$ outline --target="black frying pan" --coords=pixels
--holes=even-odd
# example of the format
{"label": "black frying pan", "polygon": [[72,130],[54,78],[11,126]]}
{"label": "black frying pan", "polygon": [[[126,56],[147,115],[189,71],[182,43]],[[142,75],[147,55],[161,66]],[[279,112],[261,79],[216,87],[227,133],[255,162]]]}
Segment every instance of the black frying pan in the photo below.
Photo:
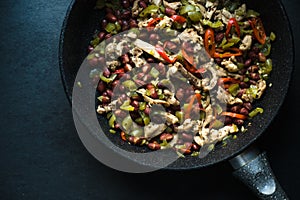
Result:
{"label": "black frying pan", "polygon": [[[249,7],[260,12],[267,33],[273,30],[276,34],[276,41],[272,45],[273,71],[268,82],[272,82],[272,87],[268,89],[263,98],[257,102],[255,106],[259,106],[264,108],[264,113],[255,117],[252,121],[253,126],[249,127],[247,133],[230,142],[226,147],[218,147],[206,157],[202,159],[195,157],[188,157],[177,160],[165,168],[170,169],[188,169],[205,167],[230,159],[234,168],[238,169],[236,173],[245,177],[241,180],[253,180],[249,171],[244,171],[242,166],[246,166],[262,164],[261,168],[266,168],[260,161],[264,160],[264,154],[260,154],[252,150],[246,150],[254,141],[258,139],[270,124],[282,105],[289,86],[290,77],[293,70],[294,52],[293,39],[288,19],[280,0],[269,1],[263,0],[246,1]],[[72,99],[72,91],[77,71],[87,54],[87,46],[95,31],[98,27],[100,18],[102,13],[94,10],[95,0],[76,0],[71,3],[62,28],[60,44],[60,53],[59,57],[61,74],[66,93],[70,102]],[[279,188],[276,192],[269,195],[263,194],[256,187],[254,192],[258,192],[260,197],[281,195]],[[125,145],[121,148],[133,148]],[[269,177],[266,172],[263,178]],[[145,163],[138,163],[142,165]]]}

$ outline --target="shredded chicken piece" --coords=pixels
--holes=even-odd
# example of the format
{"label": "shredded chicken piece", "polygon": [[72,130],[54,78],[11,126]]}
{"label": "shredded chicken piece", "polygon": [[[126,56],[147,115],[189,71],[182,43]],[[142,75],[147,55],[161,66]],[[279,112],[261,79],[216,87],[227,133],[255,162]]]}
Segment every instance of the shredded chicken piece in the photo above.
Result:
{"label": "shredded chicken piece", "polygon": [[143,54],[143,50],[138,47],[134,47],[134,48],[130,50],[131,55],[132,53],[131,59],[133,63],[134,63],[136,67],[141,67],[145,65],[146,63],[147,65],[147,61],[143,58],[141,58],[139,57]]}
{"label": "shredded chicken piece", "polygon": [[235,56],[230,57],[228,60],[224,59],[221,63],[222,66],[223,64],[225,68],[230,72],[237,72],[239,69],[237,65],[233,62],[235,58],[234,57]]}
{"label": "shredded chicken piece", "polygon": [[177,127],[175,131],[178,132],[190,132],[194,133],[194,134],[198,132],[199,128],[199,125],[197,121],[190,119],[185,119],[185,120],[181,125]]}
{"label": "shredded chicken piece", "polygon": [[203,15],[205,19],[210,20],[211,20],[211,19],[213,15],[217,9],[217,8],[216,4],[210,1],[206,1],[206,2],[205,6],[206,10],[205,14]]}
{"label": "shredded chicken piece", "polygon": [[144,126],[144,134],[145,138],[149,139],[154,137],[160,134],[165,130],[167,126],[164,124],[156,124],[152,122],[151,122],[146,126]]}
{"label": "shredded chicken piece", "polygon": [[235,10],[234,14],[237,21],[241,21],[244,17],[246,14],[246,4],[242,4],[239,8]]}
{"label": "shredded chicken piece", "polygon": [[109,112],[113,110],[114,109],[115,109],[117,101],[118,100],[115,100],[113,101],[109,104],[104,106],[102,105],[98,105],[97,109],[97,113],[102,114],[108,113]]}
{"label": "shredded chicken piece", "polygon": [[213,110],[211,105],[212,104],[208,105],[205,109],[206,116],[203,122],[203,127],[206,127],[214,118],[213,114]]}
{"label": "shredded chicken piece", "polygon": [[174,115],[170,113],[166,112],[165,111],[164,115],[166,118],[167,122],[172,123],[170,124],[174,124],[178,122],[179,121],[177,117]]}
{"label": "shredded chicken piece", "polygon": [[242,43],[239,47],[239,49],[241,49],[243,51],[250,49],[250,48],[252,44],[252,37],[251,35],[247,35],[243,38]]}
{"label": "shredded chicken piece", "polygon": [[202,87],[202,83],[201,79],[200,79],[196,77],[185,69],[181,63],[177,62],[175,62],[174,67],[176,67],[181,74],[189,80],[191,84],[197,88],[201,88]]}
{"label": "shredded chicken piece", "polygon": [[240,98],[236,97],[234,97],[229,93],[225,91],[222,87],[218,87],[217,96],[218,99],[224,103],[227,103],[231,105],[236,104],[242,104],[243,102]]}
{"label": "shredded chicken piece", "polygon": [[109,66],[107,67],[113,71],[118,67],[121,65],[120,61],[114,60],[112,61],[106,61],[106,65]]}
{"label": "shredded chicken piece", "polygon": [[152,99],[152,98],[147,96],[146,94],[146,90],[143,88],[140,89],[136,91],[136,92],[142,95],[145,101],[151,104],[162,104],[168,106],[170,106],[170,103],[164,100],[156,99]]}
{"label": "shredded chicken piece", "polygon": [[203,38],[199,35],[198,34],[193,28],[186,28],[183,32],[178,35],[178,38],[183,41],[191,41],[191,40],[196,43],[196,42],[202,44],[203,44]]}
{"label": "shredded chicken piece", "polygon": [[174,10],[175,10],[179,9],[182,5],[182,3],[180,2],[168,2],[164,0],[163,1],[163,5],[166,7],[168,7]]}
{"label": "shredded chicken piece", "polygon": [[166,89],[164,91],[164,95],[166,96],[167,102],[171,104],[172,105],[176,105],[174,106],[179,105],[180,105],[180,102],[175,98],[175,94],[172,92]]}
{"label": "shredded chicken piece", "polygon": [[213,144],[217,142],[222,140],[225,137],[231,133],[234,133],[239,131],[238,127],[235,125],[231,125],[233,126],[225,126],[219,129],[216,129],[202,128],[200,132],[199,130],[199,135],[195,136],[194,137],[194,141],[200,146],[202,146],[206,144]]}
{"label": "shredded chicken piece", "polygon": [[225,8],[223,8],[221,12],[222,14],[222,18],[221,16],[222,21],[224,24],[228,24],[229,19],[233,17],[233,15]]}
{"label": "shredded chicken piece", "polygon": [[156,28],[162,28],[171,27],[173,22],[172,19],[167,16],[164,16],[162,20],[160,21],[159,22],[155,27]]}
{"label": "shredded chicken piece", "polygon": [[153,4],[154,4],[159,7],[160,5],[161,7],[162,1],[163,0],[150,0],[149,2]]}
{"label": "shredded chicken piece", "polygon": [[138,5],[140,4],[138,4],[140,0],[135,0],[133,4],[133,6],[131,10],[132,12],[132,17],[136,17],[140,14],[139,13],[144,9]]}
{"label": "shredded chicken piece", "polygon": [[257,87],[258,89],[256,98],[258,99],[261,98],[261,97],[263,94],[266,88],[266,81],[264,80],[260,80],[262,79],[258,80],[257,85]]}

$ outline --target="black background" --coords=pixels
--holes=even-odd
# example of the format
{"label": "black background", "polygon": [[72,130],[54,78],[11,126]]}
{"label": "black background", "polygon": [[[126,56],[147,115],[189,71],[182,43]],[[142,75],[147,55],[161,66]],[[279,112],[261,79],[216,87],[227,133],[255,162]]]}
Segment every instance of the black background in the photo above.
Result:
{"label": "black background", "polygon": [[[76,133],[72,117],[71,108],[63,89],[58,66],[58,50],[60,29],[70,0],[14,0],[10,1],[0,0],[0,26],[1,30],[0,47],[0,150],[0,199],[150,199],[180,199],[184,198],[195,199],[242,199],[246,200],[255,199],[251,192],[231,175],[232,170],[227,162],[221,163],[211,167],[198,170],[184,171],[161,171],[145,174],[129,174],[113,170],[101,164],[90,155],[82,144]],[[298,128],[300,108],[299,103],[299,96],[300,72],[298,68],[300,64],[300,41],[298,37],[300,31],[298,14],[300,7],[297,0],[282,0],[291,22],[295,44],[295,68],[289,92],[282,108],[270,127],[264,135],[258,142],[261,148],[267,151],[273,169],[282,186],[291,199],[300,199],[300,153],[299,149],[300,135]],[[289,52],[293,49],[284,49]]]}

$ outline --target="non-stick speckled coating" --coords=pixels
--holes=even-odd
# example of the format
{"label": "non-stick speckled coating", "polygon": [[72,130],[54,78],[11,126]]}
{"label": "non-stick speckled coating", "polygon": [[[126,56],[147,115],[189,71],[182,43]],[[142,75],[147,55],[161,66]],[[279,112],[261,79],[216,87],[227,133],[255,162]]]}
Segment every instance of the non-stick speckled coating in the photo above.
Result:
{"label": "non-stick speckled coating", "polygon": [[[251,121],[253,125],[249,127],[247,132],[239,135],[237,139],[233,140],[225,147],[218,147],[206,157],[202,159],[187,156],[186,158],[179,159],[166,168],[169,169],[187,169],[205,167],[223,161],[236,155],[255,141],[264,131],[268,127],[278,111],[283,102],[288,89],[291,75],[293,70],[294,58],[294,50],[293,39],[288,19],[280,0],[269,1],[265,0],[253,0],[251,1],[245,1],[250,8],[260,12],[267,34],[273,31],[276,35],[276,41],[272,45],[272,50],[271,57],[273,61],[273,70],[268,81],[272,86],[267,91],[261,100],[260,100],[253,106],[259,106],[264,108],[264,113],[256,117]],[[75,79],[76,73],[87,53],[87,46],[95,30],[99,24],[99,19],[102,13],[97,12],[93,9],[95,1],[81,0],[76,0],[71,3],[70,7],[65,19],[62,30],[60,44],[60,68],[64,85],[68,98],[71,99],[73,84]],[[127,144],[123,144],[123,148],[128,148],[132,150],[139,150]]]}

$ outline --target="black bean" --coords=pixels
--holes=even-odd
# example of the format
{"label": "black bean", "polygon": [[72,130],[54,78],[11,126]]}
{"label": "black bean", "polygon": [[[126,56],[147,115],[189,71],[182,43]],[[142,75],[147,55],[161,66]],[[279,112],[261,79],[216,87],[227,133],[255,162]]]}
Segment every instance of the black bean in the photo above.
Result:
{"label": "black bean", "polygon": [[121,60],[122,64],[124,64],[129,63],[130,59],[128,54],[126,54],[128,53],[124,54],[121,56]]}
{"label": "black bean", "polygon": [[113,9],[112,9],[108,7],[106,7],[105,10],[106,13],[113,13]]}
{"label": "black bean", "polygon": [[244,102],[243,105],[246,109],[248,109],[249,112],[252,108],[252,106],[250,102]]}
{"label": "black bean", "polygon": [[131,27],[128,25],[122,25],[122,31],[125,31],[129,29]]}
{"label": "black bean", "polygon": [[243,125],[244,121],[245,120],[239,119],[234,119],[234,123],[239,126]]}
{"label": "black bean", "polygon": [[137,79],[133,81],[139,86],[141,86],[145,85],[145,82],[141,80]]}
{"label": "black bean", "polygon": [[148,115],[150,114],[151,109],[147,106],[144,111],[145,114]]}
{"label": "black bean", "polygon": [[179,88],[176,93],[176,98],[181,101],[183,99],[184,95],[184,90],[181,88]]}
{"label": "black bean", "polygon": [[215,42],[219,43],[223,40],[224,36],[224,33],[217,33],[215,37]]}
{"label": "black bean", "polygon": [[260,77],[259,73],[250,73],[249,75],[252,80],[258,81],[260,78]]}
{"label": "black bean", "polygon": [[131,105],[136,108],[140,107],[139,106],[139,102],[137,100],[133,100],[132,102],[131,100]]}
{"label": "black bean", "polygon": [[191,148],[195,151],[198,151],[200,148],[198,144],[195,144],[193,143]]}
{"label": "black bean", "polygon": [[90,45],[88,47],[88,52],[90,52],[94,50],[94,47]]}
{"label": "black bean", "polygon": [[128,0],[122,0],[121,3],[123,7],[124,9],[125,7],[125,9],[130,7],[130,1]]}
{"label": "black bean", "polygon": [[[147,74],[151,68],[150,64],[146,63],[148,64],[145,64],[142,68],[142,70],[143,74]],[[147,62],[149,62],[148,59],[150,59],[149,57],[147,60]],[[151,59],[152,59],[153,58],[151,58]]]}
{"label": "black bean", "polygon": [[244,115],[248,116],[249,112],[246,108],[242,107],[244,108],[241,108],[239,113]]}
{"label": "black bean", "polygon": [[125,86],[121,85],[119,87],[119,91],[122,92],[126,91],[125,90]]}
{"label": "black bean", "polygon": [[140,6],[138,7],[145,8],[147,7],[147,3],[144,1],[139,1],[138,5]]}
{"label": "black bean", "polygon": [[108,13],[106,16],[106,18],[108,21],[113,23],[117,21],[117,17],[112,13]]}
{"label": "black bean", "polygon": [[152,33],[151,35],[150,33],[149,40],[152,41],[156,41],[160,39],[160,36],[158,34]]}
{"label": "black bean", "polygon": [[246,89],[244,88],[240,90],[239,91],[237,95],[237,97],[241,98],[242,96],[246,91]]}
{"label": "black bean", "polygon": [[165,9],[165,14],[169,16],[175,15],[176,13],[176,11],[174,9],[167,7]]}
{"label": "black bean", "polygon": [[145,75],[145,74],[141,72],[137,74],[137,79],[142,79]]}
{"label": "black bean", "polygon": [[228,116],[226,116],[224,122],[225,125],[228,125],[232,123],[232,118]]}
{"label": "black bean", "polygon": [[138,27],[138,25],[136,21],[137,20],[131,19],[129,22],[129,26],[132,28]]}
{"label": "black bean", "polygon": [[147,58],[147,62],[150,63],[154,63],[156,61],[154,59],[150,57],[151,58]]}
{"label": "black bean", "polygon": [[256,81],[251,79],[250,81],[249,79],[249,83],[252,85],[256,85],[258,83]]}
{"label": "black bean", "polygon": [[253,46],[251,50],[257,54],[258,54],[260,50],[259,47],[255,46]]}
{"label": "black bean", "polygon": [[125,11],[121,14],[121,18],[124,19],[130,19],[131,17],[131,11],[127,10]]}
{"label": "black bean", "polygon": [[215,62],[219,65],[221,65],[222,59],[220,58],[215,58]]}
{"label": "black bean", "polygon": [[235,113],[239,113],[239,112],[241,108],[241,106],[240,105],[236,105],[232,107],[231,106],[230,111]]}
{"label": "black bean", "polygon": [[124,67],[125,72],[131,71],[132,70],[132,66],[130,64],[126,63]]}
{"label": "black bean", "polygon": [[168,41],[166,41],[165,44],[168,49],[173,50],[177,48],[177,45],[175,43]]}
{"label": "black bean", "polygon": [[119,80],[114,80],[111,84],[112,88],[114,88],[118,85],[119,85],[120,80],[119,82]]}
{"label": "black bean", "polygon": [[251,59],[247,59],[244,64],[245,67],[249,67],[251,65],[252,61]]}
{"label": "black bean", "polygon": [[257,65],[253,65],[249,67],[248,70],[250,73],[258,72],[259,68]]}
{"label": "black bean", "polygon": [[258,54],[258,58],[260,62],[265,62],[266,60],[266,56],[262,53],[261,52]]}
{"label": "black bean", "polygon": [[121,12],[120,10],[116,10],[115,12],[115,16],[118,18],[120,18]]}
{"label": "black bean", "polygon": [[99,32],[97,36],[98,36],[99,40],[101,41],[105,38],[105,34],[107,33],[104,32]]}
{"label": "black bean", "polygon": [[148,147],[153,150],[157,150],[160,149],[160,144],[156,143],[152,142],[154,143],[150,143],[149,142]]}
{"label": "black bean", "polygon": [[112,35],[110,34],[106,34],[105,39],[109,39]]}
{"label": "black bean", "polygon": [[157,65],[156,64],[156,68],[160,73],[161,75],[165,75],[166,71],[165,65],[161,62]]}
{"label": "black bean", "polygon": [[107,79],[110,75],[110,70],[106,67],[105,67],[103,72],[103,76],[107,77]]}
{"label": "black bean", "polygon": [[102,19],[101,24],[101,26],[104,30],[107,25],[108,23],[108,20],[106,19]]}
{"label": "black bean", "polygon": [[249,88],[249,84],[245,82],[240,82],[239,85],[240,88],[244,89],[245,88]]}
{"label": "black bean", "polygon": [[182,139],[185,141],[191,141],[192,143],[193,139],[193,135],[185,133],[182,133]]}
{"label": "black bean", "polygon": [[97,90],[102,93],[103,92],[106,90],[106,84],[102,81],[101,81],[98,83]]}
{"label": "black bean", "polygon": [[248,53],[248,57],[253,61],[257,59],[258,55],[258,54],[253,51],[251,51]]}
{"label": "black bean", "polygon": [[143,77],[143,81],[146,82],[151,81],[149,80],[153,77],[149,74],[147,74]]}
{"label": "black bean", "polygon": [[113,91],[109,89],[107,89],[106,92],[109,98],[110,97],[111,98],[113,94]]}
{"label": "black bean", "polygon": [[114,111],[114,113],[116,116],[117,117],[121,118],[125,118],[127,114],[126,113],[126,112],[120,109],[118,109]]}
{"label": "black bean", "polygon": [[110,98],[108,96],[102,95],[102,103],[110,103]]}
{"label": "black bean", "polygon": [[160,140],[163,141],[164,140],[169,141],[173,139],[173,135],[170,133],[164,133],[160,135]]}

